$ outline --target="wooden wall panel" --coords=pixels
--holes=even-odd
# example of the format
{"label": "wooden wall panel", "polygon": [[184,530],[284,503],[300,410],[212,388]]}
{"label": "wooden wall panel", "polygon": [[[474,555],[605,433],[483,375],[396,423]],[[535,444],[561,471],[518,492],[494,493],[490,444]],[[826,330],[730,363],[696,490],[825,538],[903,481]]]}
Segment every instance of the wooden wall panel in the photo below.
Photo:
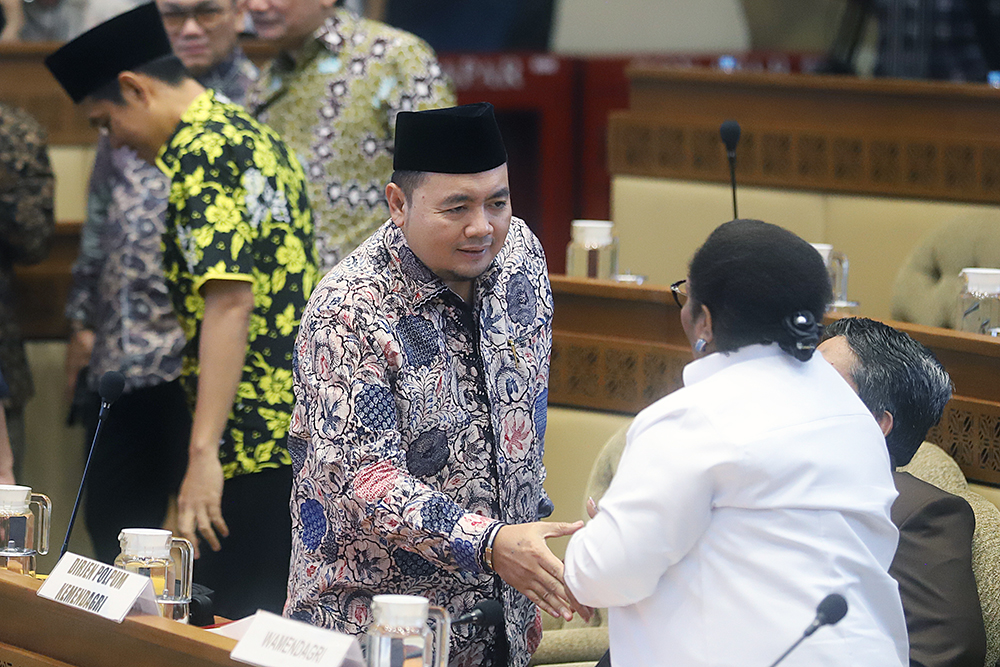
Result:
{"label": "wooden wall panel", "polygon": [[88,145],[96,142],[97,132],[91,128],[84,113],[74,105],[71,99],[62,89],[44,66],[43,59],[62,45],[57,42],[29,42],[5,44],[0,47],[0,102],[23,109],[35,118],[48,132],[49,144],[54,145]]}
{"label": "wooden wall panel", "polygon": [[737,119],[744,132],[737,153],[737,177],[741,184],[822,191],[990,203],[1000,201],[1000,92],[984,85],[894,80],[867,80],[830,76],[635,68],[630,71],[631,93],[629,110],[613,112],[609,124],[609,168],[612,173],[681,179],[729,182],[728,162],[717,130],[724,119]]}
{"label": "wooden wall panel", "polygon": [[[609,282],[551,276],[555,306],[549,401],[553,404],[634,414],[682,385],[682,369],[693,357],[680,323],[679,311],[668,288],[625,285]],[[927,437],[951,453],[970,481],[1000,485],[1000,374],[1000,340],[967,333],[889,321],[890,325],[903,330],[934,351],[952,376],[956,391],[940,422]]]}

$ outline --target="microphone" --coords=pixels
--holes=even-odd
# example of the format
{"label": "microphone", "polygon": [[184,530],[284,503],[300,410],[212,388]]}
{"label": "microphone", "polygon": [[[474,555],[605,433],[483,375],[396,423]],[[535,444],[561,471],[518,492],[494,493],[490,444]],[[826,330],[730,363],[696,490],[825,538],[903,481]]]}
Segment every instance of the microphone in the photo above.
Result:
{"label": "microphone", "polygon": [[839,622],[846,614],[848,610],[848,605],[845,597],[837,593],[830,593],[818,604],[816,617],[800,638],[769,667],[775,667],[781,662],[807,637],[811,636],[816,630],[825,625],[833,625]]}
{"label": "microphone", "polygon": [[817,616],[803,635],[807,637],[814,633],[818,628],[827,625],[833,625],[839,622],[846,614],[848,610],[848,605],[846,600],[841,594],[833,593],[825,597],[820,603],[817,608]]}
{"label": "microphone", "polygon": [[481,601],[474,606],[473,610],[463,615],[452,621],[452,626],[470,623],[483,627],[499,625],[503,620],[503,608],[500,602],[494,599],[487,599]]}
{"label": "microphone", "polygon": [[720,136],[726,148],[730,169],[733,206],[733,219],[738,219],[736,192],[736,178],[735,174],[736,152],[736,148],[741,136],[741,129],[739,123],[734,120],[725,120],[720,127]]}
{"label": "microphone", "polygon": [[119,371],[108,371],[101,378],[99,384],[99,394],[101,398],[101,404],[94,436],[89,452],[72,512],[67,529],[66,535],[60,553],[60,558],[66,553],[72,531],[78,511],[84,485],[93,453],[100,434],[103,421],[112,403],[120,397],[124,388],[124,377]]}

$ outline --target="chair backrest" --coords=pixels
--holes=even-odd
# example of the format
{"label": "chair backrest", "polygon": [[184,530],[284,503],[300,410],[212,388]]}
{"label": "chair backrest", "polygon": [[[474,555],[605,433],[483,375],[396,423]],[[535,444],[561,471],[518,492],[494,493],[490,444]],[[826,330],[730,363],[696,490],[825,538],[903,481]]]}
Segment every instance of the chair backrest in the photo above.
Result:
{"label": "chair backrest", "polygon": [[913,251],[898,273],[894,284],[891,314],[893,319],[930,326],[953,328],[958,327],[957,302],[962,288],[959,272],[966,267],[1000,268],[1000,209],[967,213],[943,224],[928,234]]}
{"label": "chair backrest", "polygon": [[610,486],[626,443],[626,437],[631,421],[623,426],[609,438],[600,451],[593,465],[583,498],[582,515],[583,520],[589,519],[586,506],[588,498],[592,498],[598,502]]}
{"label": "chair backrest", "polygon": [[973,569],[976,579],[987,637],[987,666],[993,666],[1000,657],[1000,575],[1000,509],[980,495],[970,490],[964,475],[956,462],[941,447],[925,441],[908,465],[901,469],[945,491],[961,497],[968,501],[975,515],[976,524],[973,539]]}

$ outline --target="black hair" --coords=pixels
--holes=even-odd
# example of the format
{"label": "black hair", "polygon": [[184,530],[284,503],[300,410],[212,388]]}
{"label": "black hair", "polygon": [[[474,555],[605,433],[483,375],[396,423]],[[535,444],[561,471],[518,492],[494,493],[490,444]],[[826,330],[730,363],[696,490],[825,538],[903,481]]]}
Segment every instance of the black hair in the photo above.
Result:
{"label": "black hair", "polygon": [[412,194],[422,183],[427,172],[408,170],[395,170],[392,174],[390,182],[397,184],[403,192],[408,205],[412,200]]}
{"label": "black hair", "polygon": [[952,383],[949,375],[932,351],[905,333],[882,323],[865,318],[846,318],[835,321],[826,329],[825,338],[843,336],[858,361],[850,373],[858,389],[858,396],[877,419],[886,411],[893,416],[893,426],[885,441],[895,466],[907,465],[923,442],[928,430],[938,422],[952,394]]}
{"label": "black hair", "polygon": [[[191,76],[181,60],[175,54],[168,54],[128,70],[137,73],[145,75],[163,82],[171,86],[176,86]],[[92,92],[89,96],[95,99],[109,101],[120,106],[125,103],[117,77]]]}
{"label": "black hair", "polygon": [[820,254],[807,242],[783,228],[759,220],[739,219],[724,224],[715,229],[695,254],[689,266],[690,296],[695,305],[705,305],[711,313],[713,342],[717,351],[734,351],[748,345],[776,343],[785,351],[801,361],[811,358],[822,331],[822,319],[827,305],[832,299],[830,279]]}

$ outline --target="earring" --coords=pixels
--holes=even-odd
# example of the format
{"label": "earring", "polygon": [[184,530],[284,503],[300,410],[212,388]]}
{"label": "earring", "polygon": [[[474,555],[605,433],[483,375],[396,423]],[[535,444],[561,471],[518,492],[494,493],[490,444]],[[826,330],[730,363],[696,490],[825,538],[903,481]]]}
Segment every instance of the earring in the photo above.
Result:
{"label": "earring", "polygon": [[694,350],[699,353],[703,352],[706,347],[708,342],[702,338],[698,338],[694,345]]}

